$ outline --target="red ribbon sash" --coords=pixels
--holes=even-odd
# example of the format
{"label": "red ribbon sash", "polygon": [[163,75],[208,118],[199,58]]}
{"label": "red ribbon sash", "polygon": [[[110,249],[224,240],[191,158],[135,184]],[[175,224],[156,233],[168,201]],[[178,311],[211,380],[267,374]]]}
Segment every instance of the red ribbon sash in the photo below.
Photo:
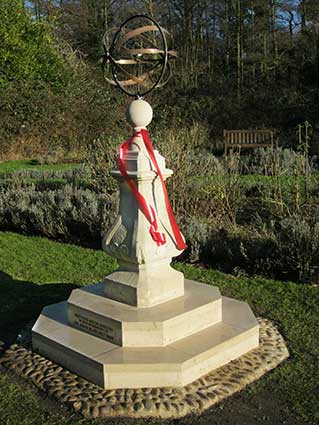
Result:
{"label": "red ribbon sash", "polygon": [[179,229],[169,200],[167,191],[163,177],[155,156],[153,148],[148,131],[146,129],[142,129],[134,134],[133,137],[121,144],[119,149],[118,166],[121,174],[130,188],[136,199],[142,212],[150,224],[150,233],[154,241],[160,246],[166,243],[166,234],[158,231],[158,223],[156,214],[154,209],[147,201],[144,197],[138,190],[136,182],[129,177],[125,166],[124,159],[129,148],[135,136],[141,135],[144,143],[161,183],[167,212],[175,240],[176,248],[183,251],[187,246]]}

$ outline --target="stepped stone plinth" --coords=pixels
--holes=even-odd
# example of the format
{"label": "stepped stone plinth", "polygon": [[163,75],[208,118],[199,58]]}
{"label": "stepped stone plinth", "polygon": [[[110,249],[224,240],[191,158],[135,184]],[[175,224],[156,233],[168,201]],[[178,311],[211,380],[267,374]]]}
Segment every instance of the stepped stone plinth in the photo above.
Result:
{"label": "stepped stone plinth", "polygon": [[[33,349],[48,358],[90,381],[107,389],[124,388],[183,386],[216,369],[258,347],[259,341],[259,326],[248,304],[222,296],[216,287],[185,279],[182,273],[175,270],[170,266],[172,259],[181,253],[176,244],[172,223],[169,217],[162,185],[140,131],[146,128],[152,118],[152,110],[146,102],[139,99],[130,104],[130,121],[135,123],[135,135],[131,140],[124,158],[126,177],[116,169],[113,174],[120,184],[120,205],[117,219],[103,241],[104,249],[118,260],[118,270],[106,277],[103,282],[74,290],[67,301],[45,307],[33,329]],[[156,231],[165,236],[164,243],[156,243],[150,228],[150,224],[130,186],[129,179],[155,212],[158,219]],[[155,157],[164,179],[168,178],[173,172],[165,167],[165,159],[155,150]]]}
{"label": "stepped stone plinth", "polygon": [[[152,308],[139,309],[104,298],[102,284],[93,285],[83,289],[73,291],[68,301],[45,307],[33,329],[33,347],[43,355],[60,364],[79,375],[105,388],[135,388],[142,387],[183,386],[255,348],[258,346],[259,326],[248,305],[245,303],[221,296],[215,287],[185,280],[185,296]],[[95,303],[97,308],[91,311]]]}

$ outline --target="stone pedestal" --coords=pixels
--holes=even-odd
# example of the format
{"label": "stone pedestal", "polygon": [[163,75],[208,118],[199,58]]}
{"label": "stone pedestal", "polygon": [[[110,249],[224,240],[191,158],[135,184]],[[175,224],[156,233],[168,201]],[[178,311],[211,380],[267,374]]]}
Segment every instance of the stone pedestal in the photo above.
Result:
{"label": "stone pedestal", "polygon": [[[120,207],[118,217],[103,241],[104,249],[118,260],[119,268],[101,283],[74,290],[67,301],[44,308],[33,329],[33,349],[81,376],[107,389],[174,386],[183,386],[257,347],[259,343],[259,326],[247,303],[220,296],[219,288],[184,279],[183,274],[170,267],[172,258],[180,254],[175,244],[165,206],[161,184],[148,155],[141,136],[136,135],[125,158],[125,164],[129,177],[134,180],[138,189],[157,213],[160,231],[165,233],[167,243],[158,247],[149,233],[149,225],[128,185],[116,169],[113,173],[120,183]],[[151,114],[147,103],[139,99],[130,105],[130,120],[137,130],[151,122]],[[165,179],[173,173],[166,168],[164,158],[154,151]]]}
{"label": "stone pedestal", "polygon": [[[118,217],[114,224],[103,240],[104,248],[109,255],[118,259],[119,269],[106,278],[105,293],[106,297],[141,308],[148,308],[184,295],[184,277],[181,273],[171,268],[172,257],[178,256],[181,252],[176,249],[172,234],[171,226],[166,211],[161,183],[152,165],[141,135],[134,137],[130,148],[125,158],[125,163],[128,175],[135,183],[139,192],[145,197],[157,213],[159,221],[159,231],[166,233],[167,243],[158,247],[153,240],[149,231],[150,224],[146,219],[130,189],[118,170],[116,170],[111,174],[119,181],[120,189],[120,204]],[[172,171],[166,168],[164,159],[155,149],[155,155],[164,179],[172,175]]]}

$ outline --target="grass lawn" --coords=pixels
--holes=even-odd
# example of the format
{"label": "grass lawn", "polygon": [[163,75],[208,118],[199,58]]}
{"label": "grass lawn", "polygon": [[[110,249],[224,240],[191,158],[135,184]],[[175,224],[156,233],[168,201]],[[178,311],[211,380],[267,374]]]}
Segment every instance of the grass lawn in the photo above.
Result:
{"label": "grass lawn", "polygon": [[81,166],[81,164],[70,163],[62,164],[45,164],[41,165],[37,160],[27,159],[29,160],[13,160],[0,163],[0,176],[1,176],[24,170],[45,171],[61,171],[70,170]]}
{"label": "grass lawn", "polygon": [[318,186],[319,180],[319,174],[318,172],[312,173],[306,180],[305,176],[299,175],[300,176],[290,175],[270,176],[258,174],[236,175],[228,175],[224,176],[222,175],[202,176],[198,176],[194,178],[195,182],[197,180],[203,182],[204,180],[208,184],[219,185],[223,185],[231,179],[234,180],[238,179],[239,183],[243,186],[243,188],[249,189],[253,187],[257,187],[261,189],[272,188],[275,184],[280,186],[283,190],[295,190],[297,184],[301,185],[301,190],[303,190],[303,186],[307,183],[309,187],[308,189],[315,188]]}
{"label": "grass lawn", "polygon": [[[22,183],[25,185],[29,185],[34,184],[37,188],[37,190],[52,189],[52,190],[57,189],[69,183],[69,179],[65,177],[64,173],[79,169],[84,165],[80,163],[41,164],[36,160],[29,159],[31,160],[14,160],[0,163],[0,188],[5,188],[9,187],[13,184]],[[90,186],[86,178],[77,178],[76,180],[78,185],[84,188],[90,187]],[[16,174],[19,172],[26,172],[23,176]],[[27,174],[31,172],[35,172],[32,176]],[[60,176],[54,175],[54,173],[60,173]],[[49,176],[51,172],[53,175]]]}
{"label": "grass lawn", "polygon": [[[242,392],[207,412],[199,418],[187,418],[174,421],[174,425],[179,424],[194,423],[202,425],[215,424],[239,424],[246,425],[263,423],[270,424],[319,424],[319,345],[318,340],[319,318],[319,289],[294,283],[270,280],[262,278],[235,277],[212,270],[203,270],[187,264],[175,264],[176,268],[184,272],[186,277],[218,286],[224,295],[232,296],[249,302],[256,314],[272,319],[276,323],[287,342],[291,357],[282,365]],[[115,261],[102,252],[58,243],[35,237],[28,237],[0,231],[0,339],[12,342],[21,327],[27,322],[37,317],[42,307],[67,298],[71,290],[77,286],[96,282],[116,267]],[[13,425],[92,425],[99,422],[83,420],[64,411],[55,404],[40,397],[36,391],[10,375],[2,374],[0,378],[0,424]],[[110,424],[147,423],[151,421],[111,420],[104,422]],[[151,423],[163,423],[152,419]]]}

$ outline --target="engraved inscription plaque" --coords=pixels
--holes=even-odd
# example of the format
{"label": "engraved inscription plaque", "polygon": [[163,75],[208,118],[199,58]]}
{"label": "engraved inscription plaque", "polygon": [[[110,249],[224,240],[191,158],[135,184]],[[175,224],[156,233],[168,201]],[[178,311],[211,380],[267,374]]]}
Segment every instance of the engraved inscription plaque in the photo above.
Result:
{"label": "engraved inscription plaque", "polygon": [[75,309],[69,306],[68,315],[69,323],[74,327],[85,332],[110,342],[118,345],[122,345],[122,332],[120,323],[109,318],[100,316],[100,315],[89,312],[83,309]]}

